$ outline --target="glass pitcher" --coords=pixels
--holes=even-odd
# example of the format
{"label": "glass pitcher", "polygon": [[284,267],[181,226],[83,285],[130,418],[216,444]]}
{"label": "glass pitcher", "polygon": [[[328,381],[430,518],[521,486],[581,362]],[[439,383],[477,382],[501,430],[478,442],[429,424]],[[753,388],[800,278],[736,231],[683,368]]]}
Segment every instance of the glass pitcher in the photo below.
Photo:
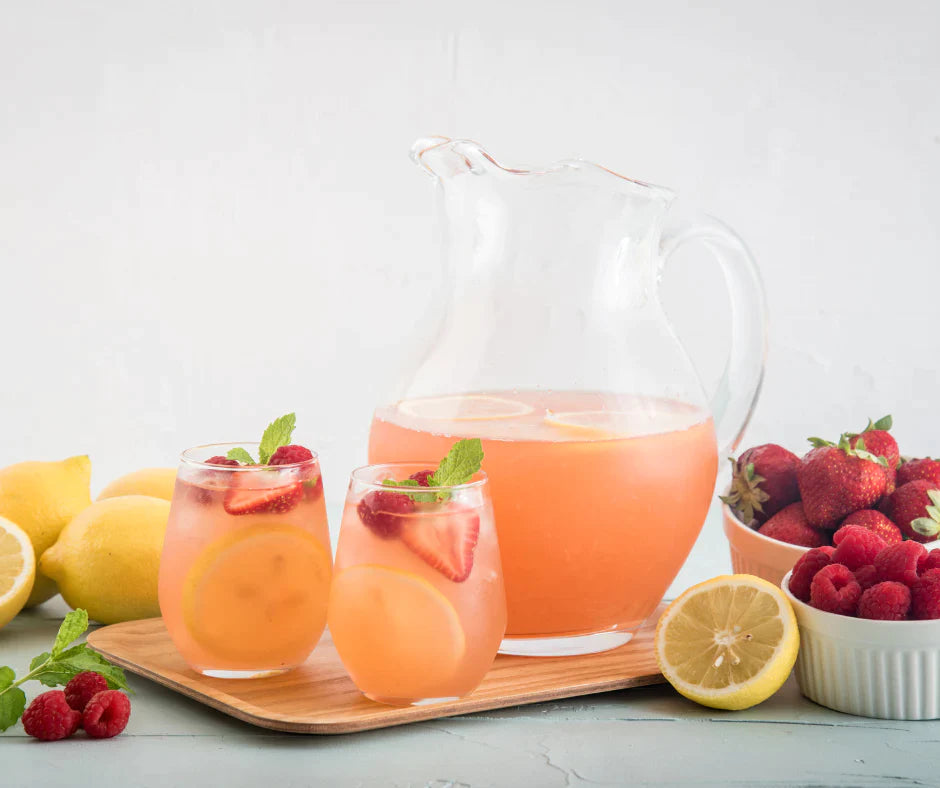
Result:
{"label": "glass pitcher", "polygon": [[[762,379],[765,348],[764,298],[757,269],[743,242],[723,224],[709,219],[666,233],[663,226],[673,195],[671,190],[629,179],[586,161],[564,161],[536,171],[504,168],[474,141],[430,138],[415,143],[412,159],[435,178],[443,223],[443,251],[452,287],[441,325],[422,361],[398,395],[376,408],[370,434],[369,463],[441,458],[458,438],[479,437],[483,441],[504,571],[509,617],[503,653],[542,655],[591,653],[623,645],[655,608],[685,560],[702,527],[714,489],[719,453],[733,450],[750,416]],[[732,347],[723,376],[710,402],[659,301],[658,278],[671,253],[690,240],[702,240],[722,264],[732,301]]]}

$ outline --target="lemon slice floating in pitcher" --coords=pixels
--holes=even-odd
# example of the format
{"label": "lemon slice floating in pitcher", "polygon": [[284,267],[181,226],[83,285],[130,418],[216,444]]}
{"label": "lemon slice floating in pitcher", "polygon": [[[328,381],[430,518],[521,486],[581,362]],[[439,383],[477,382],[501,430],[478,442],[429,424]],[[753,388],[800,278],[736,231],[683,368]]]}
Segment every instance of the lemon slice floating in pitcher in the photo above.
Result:
{"label": "lemon slice floating in pitcher", "polygon": [[489,420],[514,418],[526,415],[532,412],[533,408],[525,403],[498,397],[483,395],[452,395],[439,397],[415,399],[403,401],[398,405],[399,412],[415,418],[439,420]]}
{"label": "lemon slice floating in pitcher", "polygon": [[335,577],[331,590],[329,614],[329,628],[339,656],[361,690],[375,697],[411,699],[438,697],[457,671],[466,649],[465,635],[456,611],[447,597],[428,581],[413,573],[381,566],[367,564],[346,568]]}
{"label": "lemon slice floating in pitcher", "polygon": [[658,622],[655,638],[656,657],[664,676],[681,695],[708,707],[732,710],[745,709],[764,701],[776,692],[789,676],[799,650],[799,634],[793,609],[778,587],[755,576],[740,574],[717,577],[692,587],[671,603]]}
{"label": "lemon slice floating in pitcher", "polygon": [[6,625],[23,608],[32,589],[35,576],[35,561],[32,544],[28,535],[24,530],[10,521],[0,517],[0,628]]}
{"label": "lemon slice floating in pitcher", "polygon": [[544,419],[545,424],[588,437],[613,437],[628,436],[636,433],[638,425],[648,426],[649,419],[644,419],[634,412],[593,410],[589,411],[563,412],[558,413],[548,412]]}

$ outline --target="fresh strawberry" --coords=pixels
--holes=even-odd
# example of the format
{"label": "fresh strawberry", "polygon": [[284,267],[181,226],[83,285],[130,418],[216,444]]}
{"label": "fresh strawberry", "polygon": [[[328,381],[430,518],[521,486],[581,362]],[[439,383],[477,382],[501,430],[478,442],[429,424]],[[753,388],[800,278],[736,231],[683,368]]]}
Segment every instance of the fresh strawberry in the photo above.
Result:
{"label": "fresh strawberry", "polygon": [[[843,520],[840,526],[840,530],[846,526],[853,525],[864,527],[879,535],[887,544],[894,544],[903,540],[903,536],[900,530],[890,518],[878,511],[870,509],[864,509],[851,514]],[[837,539],[839,531],[837,530],[833,538],[833,543],[838,545]]]}
{"label": "fresh strawberry", "polygon": [[925,480],[914,480],[897,488],[890,497],[888,503],[891,518],[908,538],[923,543],[935,540],[940,536],[940,486]]}
{"label": "fresh strawberry", "polygon": [[868,426],[859,434],[849,434],[849,445],[854,449],[867,452],[876,457],[882,457],[887,461],[886,471],[887,479],[886,494],[890,494],[895,489],[897,468],[900,462],[900,455],[898,444],[888,431],[893,426],[893,418],[889,415],[873,422],[869,419]]}
{"label": "fresh strawberry", "polygon": [[879,461],[863,450],[850,447],[848,436],[842,435],[838,445],[814,438],[809,441],[816,447],[805,455],[797,472],[798,484],[807,519],[810,525],[817,528],[834,529],[847,515],[859,510],[871,508],[884,494],[887,485],[886,460]]}
{"label": "fresh strawberry", "polygon": [[776,444],[764,444],[744,451],[737,460],[731,459],[733,472],[729,495],[720,497],[743,522],[750,524],[755,521],[759,524],[764,523],[785,507],[799,499],[796,474],[800,461],[796,455]]}
{"label": "fresh strawberry", "polygon": [[772,517],[757,530],[760,534],[783,542],[806,547],[819,547],[829,544],[828,533],[812,528],[807,522],[802,503],[798,501],[784,508]]}
{"label": "fresh strawberry", "polygon": [[[225,511],[233,515],[241,515],[267,513],[285,513],[291,511],[301,499],[304,493],[303,482],[298,481],[290,484],[276,487],[254,488],[235,486],[228,490],[224,502]],[[247,478],[243,484],[251,484],[252,480]]]}
{"label": "fresh strawberry", "polygon": [[435,513],[421,513],[405,519],[401,526],[400,537],[405,545],[432,567],[454,582],[464,582],[469,576],[473,568],[474,550],[478,540],[480,523],[478,514],[472,510],[449,506],[443,510],[435,509]]}
{"label": "fresh strawberry", "polygon": [[900,465],[897,472],[897,486],[899,487],[911,481],[920,480],[925,480],[934,483],[940,489],[940,460],[936,460],[928,458],[921,459],[912,459]]}

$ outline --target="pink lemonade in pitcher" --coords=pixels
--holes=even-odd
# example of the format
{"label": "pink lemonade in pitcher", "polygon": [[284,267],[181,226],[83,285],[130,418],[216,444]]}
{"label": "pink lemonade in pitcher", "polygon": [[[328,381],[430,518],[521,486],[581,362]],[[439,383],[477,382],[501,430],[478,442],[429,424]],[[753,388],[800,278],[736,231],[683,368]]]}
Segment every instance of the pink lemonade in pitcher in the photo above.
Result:
{"label": "pink lemonade in pitcher", "polygon": [[508,611],[507,641],[607,632],[621,636],[621,643],[650,615],[685,560],[698,535],[709,506],[717,471],[716,437],[711,418],[704,411],[674,400],[587,392],[499,391],[408,400],[376,410],[370,434],[369,462],[440,457],[457,438],[479,437],[484,450],[483,468],[489,477],[505,580]]}

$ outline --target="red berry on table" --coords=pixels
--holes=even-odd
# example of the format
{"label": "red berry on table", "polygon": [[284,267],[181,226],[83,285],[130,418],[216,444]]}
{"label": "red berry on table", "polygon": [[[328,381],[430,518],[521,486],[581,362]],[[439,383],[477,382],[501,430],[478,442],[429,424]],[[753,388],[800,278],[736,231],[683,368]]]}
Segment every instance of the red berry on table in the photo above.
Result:
{"label": "red berry on table", "polygon": [[912,481],[921,480],[931,482],[940,487],[940,460],[936,460],[928,458],[910,460],[904,463],[898,468],[896,485],[899,487]]}
{"label": "red berry on table", "polygon": [[896,472],[900,461],[900,455],[898,444],[888,431],[892,425],[892,418],[889,414],[876,422],[869,420],[869,424],[862,433],[849,435],[851,448],[864,450],[877,457],[883,457],[887,463],[885,470],[887,479],[886,493],[891,493],[895,487]]}
{"label": "red berry on table", "polygon": [[94,738],[110,738],[122,732],[126,727],[130,714],[130,701],[127,695],[117,690],[107,690],[98,693],[89,701],[82,715],[82,725],[88,735]]}
{"label": "red berry on table", "polygon": [[901,582],[887,581],[872,586],[863,592],[858,605],[858,617],[875,620],[890,620],[895,621],[906,620],[911,607],[912,595],[911,590]]}
{"label": "red berry on table", "polygon": [[868,509],[878,502],[885,493],[887,482],[885,467],[877,462],[858,455],[857,450],[850,448],[847,437],[843,435],[838,446],[816,439],[810,439],[817,446],[805,455],[797,472],[798,485],[807,519],[810,525],[817,528],[834,529],[847,515],[862,509]]}
{"label": "red berry on table", "polygon": [[911,611],[911,618],[921,620],[940,619],[940,569],[932,569],[919,578],[911,587],[912,598]]}
{"label": "red berry on table", "polygon": [[816,573],[824,567],[830,565],[834,547],[824,546],[817,548],[811,549],[802,555],[794,565],[788,585],[790,592],[798,599],[809,604],[811,582]]}
{"label": "red berry on table", "polygon": [[758,529],[759,533],[770,538],[796,545],[807,547],[819,547],[828,544],[828,534],[810,526],[806,519],[802,504],[798,501],[789,505],[774,515]]}
{"label": "red berry on table", "polygon": [[862,590],[851,571],[843,565],[834,563],[819,570],[813,578],[810,588],[810,602],[813,607],[828,612],[855,617],[859,600],[862,594]]}
{"label": "red berry on table", "polygon": [[63,690],[51,690],[36,697],[28,706],[22,716],[23,727],[27,734],[44,741],[53,741],[69,737],[77,730],[82,719],[82,714],[74,709],[68,704]]}
{"label": "red berry on table", "polygon": [[409,549],[450,580],[456,583],[465,581],[472,571],[475,549],[479,535],[480,519],[475,511],[451,507],[438,516],[428,515],[408,519],[402,526],[401,539]]}
{"label": "red berry on table", "polygon": [[284,465],[300,463],[309,461],[313,459],[313,453],[308,449],[302,446],[290,444],[278,447],[271,456],[268,462],[269,465]]}
{"label": "red berry on table", "polygon": [[240,467],[240,463],[237,461],[221,455],[216,455],[206,460],[205,464],[234,467]]}
{"label": "red berry on table", "polygon": [[873,564],[868,564],[853,571],[856,579],[863,591],[871,587],[879,582],[878,575],[878,571]]}
{"label": "red berry on table", "polygon": [[853,571],[874,562],[875,558],[887,545],[883,539],[872,531],[862,527],[849,525],[842,528],[834,535],[833,541],[836,542],[835,536],[839,536],[839,540],[832,556],[832,562],[841,564]]}
{"label": "red berry on table", "polygon": [[357,507],[357,512],[364,525],[381,538],[392,538],[399,535],[405,516],[412,513],[415,508],[414,501],[406,494],[383,490],[370,492],[361,499]]}
{"label": "red berry on table", "polygon": [[419,485],[425,487],[429,487],[430,485],[429,480],[435,471],[426,469],[411,474],[408,478],[412,480],[418,481]]}
{"label": "red berry on table", "polygon": [[108,689],[107,680],[100,674],[93,671],[85,671],[75,675],[66,685],[64,691],[67,703],[78,712],[82,712],[90,699],[97,693]]}
{"label": "red berry on table", "polygon": [[890,518],[898,525],[904,535],[913,540],[923,543],[940,539],[940,488],[935,483],[924,480],[915,480],[898,487],[890,497],[887,504]]}
{"label": "red berry on table", "polygon": [[878,573],[879,581],[898,581],[910,586],[917,580],[919,563],[926,554],[925,548],[918,542],[907,540],[899,544],[889,546],[882,550],[874,560],[874,565]]}
{"label": "red berry on table", "polygon": [[796,455],[776,444],[766,444],[747,449],[737,460],[731,459],[733,469],[731,487],[727,496],[722,496],[721,500],[728,505],[739,519],[748,524],[753,522],[764,523],[783,508],[799,499],[796,476],[800,461]]}

